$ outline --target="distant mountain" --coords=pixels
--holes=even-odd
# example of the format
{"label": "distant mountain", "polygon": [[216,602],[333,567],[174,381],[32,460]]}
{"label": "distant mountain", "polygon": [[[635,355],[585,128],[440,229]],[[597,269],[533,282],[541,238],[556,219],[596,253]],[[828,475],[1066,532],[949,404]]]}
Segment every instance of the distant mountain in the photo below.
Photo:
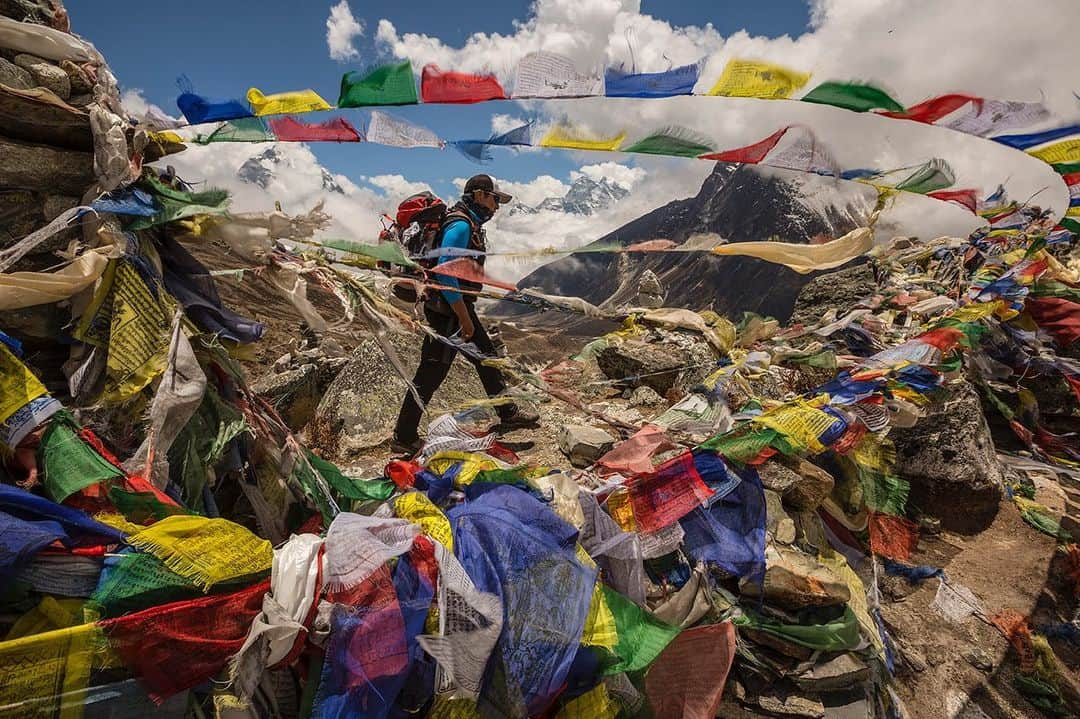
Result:
{"label": "distant mountain", "polygon": [[574,181],[566,194],[561,197],[549,197],[534,207],[518,203],[512,206],[509,215],[524,214],[535,214],[542,211],[551,211],[582,215],[590,215],[607,208],[628,195],[630,191],[604,177],[598,182],[582,175]]}
{"label": "distant mountain", "polygon": [[[598,239],[594,244],[618,243],[624,246],[651,239],[669,239],[681,244],[697,233],[715,233],[732,242],[778,239],[789,242],[808,243],[838,237],[863,224],[872,207],[872,199],[860,188],[812,175],[790,179],[768,176],[749,166],[718,164],[694,197],[669,203]],[[707,253],[637,254],[580,254],[554,261],[532,272],[517,283],[520,288],[535,288],[550,294],[581,297],[594,304],[615,307],[636,301],[638,277],[650,268],[667,290],[667,306],[701,309],[710,308],[735,319],[748,310],[784,319],[790,315],[796,294],[813,275],[800,275],[784,267],[747,257],[721,257]],[[532,310],[501,302],[495,312],[499,316],[524,319]],[[531,320],[541,325],[549,320],[541,314]],[[552,320],[565,322],[566,314]]]}
{"label": "distant mountain", "polygon": [[[276,147],[270,147],[260,154],[252,157],[245,161],[237,171],[237,177],[243,182],[254,184],[266,190],[279,172],[288,170],[287,161],[278,151]],[[326,168],[320,165],[322,187],[325,191],[345,195],[345,191]]]}

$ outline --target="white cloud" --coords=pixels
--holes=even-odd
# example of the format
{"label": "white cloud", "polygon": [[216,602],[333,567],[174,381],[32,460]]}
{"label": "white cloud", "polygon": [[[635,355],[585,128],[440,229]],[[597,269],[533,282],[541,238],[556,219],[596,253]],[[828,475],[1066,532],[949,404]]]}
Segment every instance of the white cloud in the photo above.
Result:
{"label": "white cloud", "polygon": [[326,37],[331,59],[343,62],[359,58],[359,53],[353,45],[354,38],[362,36],[364,31],[364,25],[355,19],[347,0],[341,0],[337,4],[331,7],[329,16],[326,22]]}
{"label": "white cloud", "polygon": [[166,129],[184,123],[180,118],[172,117],[158,106],[146,100],[141,89],[130,89],[123,92],[121,96],[121,105],[123,109],[129,116],[158,129]]}
{"label": "white cloud", "polygon": [[433,191],[428,183],[411,181],[398,174],[386,174],[388,175],[366,176],[359,177],[361,180],[380,190],[389,197],[402,199],[424,191]]}
{"label": "white cloud", "polygon": [[604,178],[626,189],[630,189],[646,177],[646,171],[642,168],[629,166],[614,162],[601,163],[583,166],[579,170],[571,172],[571,180],[575,180],[582,176],[598,182]]}

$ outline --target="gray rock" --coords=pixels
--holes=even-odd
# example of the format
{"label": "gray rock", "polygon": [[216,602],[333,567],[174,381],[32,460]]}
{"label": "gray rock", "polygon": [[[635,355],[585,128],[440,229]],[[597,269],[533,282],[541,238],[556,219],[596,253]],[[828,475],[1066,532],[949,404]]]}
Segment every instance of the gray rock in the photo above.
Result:
{"label": "gray rock", "polygon": [[649,386],[642,386],[634,389],[630,394],[629,399],[631,406],[637,407],[644,406],[655,406],[663,403],[665,399]]}
{"label": "gray rock", "polygon": [[629,340],[603,348],[597,355],[597,362],[600,369],[609,379],[620,381],[632,387],[648,386],[662,395],[674,386],[679,377],[680,368],[685,365],[682,357],[661,347],[634,340]]}
{"label": "gray rock", "polygon": [[913,428],[895,430],[889,434],[897,448],[897,476],[911,483],[909,506],[917,507],[922,513],[940,517],[943,529],[961,532],[977,532],[988,526],[996,514],[1003,491],[1003,475],[975,388],[964,379],[950,385],[947,397],[923,409],[925,414]]}
{"label": "gray rock", "polygon": [[758,707],[771,714],[783,717],[807,717],[813,719],[823,719],[825,715],[825,708],[822,702],[814,698],[800,696],[795,694],[785,695],[778,692],[758,695],[755,699]]}
{"label": "gray rock", "polygon": [[0,136],[0,157],[4,158],[0,165],[0,187],[8,187],[48,193],[81,196],[95,180],[93,169],[93,157],[91,153],[58,149],[46,146],[17,143]]}
{"label": "gray rock", "polygon": [[[319,403],[309,432],[315,446],[325,450],[327,457],[345,458],[386,441],[390,435],[407,388],[406,382],[398,376],[374,339],[368,337],[356,348],[345,366],[330,384]],[[425,417],[429,420],[458,407],[467,400],[486,396],[473,367],[459,356],[455,361],[448,376],[433,398]],[[411,334],[390,334],[387,339],[397,352],[410,379],[419,362],[421,339]]]}
{"label": "gray rock", "polygon": [[874,294],[878,288],[870,264],[861,264],[856,266],[818,276],[806,284],[798,294],[789,324],[803,323],[809,325],[815,324],[831,308],[835,308],[841,317],[853,308],[859,301]]}
{"label": "gray rock", "polygon": [[41,196],[30,191],[14,190],[0,190],[0,248],[9,246],[44,224],[42,205],[43,201]]}
{"label": "gray rock", "polygon": [[758,469],[764,487],[782,495],[785,504],[797,511],[808,511],[816,509],[834,488],[835,480],[829,473],[806,460],[802,458],[781,458],[766,463]]}
{"label": "gray rock", "polygon": [[794,521],[784,510],[781,497],[778,493],[768,489],[764,491],[766,503],[767,521],[766,527],[769,535],[778,543],[788,545],[792,544],[796,537],[796,529]]}
{"label": "gray rock", "polygon": [[741,594],[756,599],[763,591],[765,601],[785,609],[796,610],[813,607],[836,606],[850,601],[850,590],[843,580],[813,558],[800,552],[773,545],[766,552],[766,570],[763,588],[745,579],[741,581],[739,587]]}
{"label": "gray rock", "polygon": [[90,77],[77,65],[73,62],[69,60],[62,60],[59,67],[68,75],[71,91],[71,95],[76,95],[89,94],[93,92],[93,84]]}
{"label": "gray rock", "polygon": [[317,379],[317,369],[315,365],[309,364],[298,368],[287,370],[281,373],[265,376],[252,385],[252,390],[269,401],[293,431],[298,431],[304,427],[311,418],[319,401]]}
{"label": "gray rock", "polygon": [[15,57],[14,61],[16,65],[24,69],[31,75],[34,85],[46,88],[65,101],[71,94],[71,84],[67,73],[59,67],[47,61],[32,55],[20,54]]}
{"label": "gray rock", "polygon": [[975,647],[964,653],[964,657],[972,666],[985,672],[992,672],[997,664],[993,653],[983,648]]}
{"label": "gray rock", "polygon": [[651,308],[659,308],[663,306],[665,298],[665,291],[660,281],[654,272],[650,269],[646,269],[640,276],[638,280],[638,294],[637,303],[640,307]]}
{"label": "gray rock", "polygon": [[43,204],[42,209],[46,222],[50,222],[64,212],[75,207],[79,204],[79,199],[75,197],[60,195],[46,195]]}
{"label": "gray rock", "polygon": [[559,430],[558,441],[559,448],[570,460],[572,465],[579,468],[588,466],[594,463],[614,447],[615,439],[607,431],[586,425],[565,425]]}
{"label": "gray rock", "polygon": [[28,71],[0,57],[0,84],[17,89],[28,89],[35,86],[34,80]]}
{"label": "gray rock", "polygon": [[805,691],[818,693],[850,689],[866,681],[869,677],[869,669],[867,665],[850,653],[843,653],[828,661],[817,664],[808,671],[794,677],[795,684]]}

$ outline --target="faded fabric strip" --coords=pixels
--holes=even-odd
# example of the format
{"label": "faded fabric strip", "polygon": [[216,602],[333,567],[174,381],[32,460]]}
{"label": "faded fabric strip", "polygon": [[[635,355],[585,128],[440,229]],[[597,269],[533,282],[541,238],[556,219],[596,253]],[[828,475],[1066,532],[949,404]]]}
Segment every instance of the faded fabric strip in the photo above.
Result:
{"label": "faded fabric strip", "polygon": [[404,554],[412,547],[414,538],[420,533],[420,527],[403,519],[373,517],[346,512],[341,512],[333,520],[326,535],[325,550],[325,585],[330,592],[342,592],[356,587],[390,559]]}
{"label": "faded fabric strip", "polygon": [[273,551],[269,542],[258,537],[242,526],[225,519],[175,515],[161,520],[128,538],[128,543],[161,559],[169,569],[191,580],[205,589],[229,580],[264,572],[272,566]]}
{"label": "faded fabric strip", "polygon": [[736,650],[736,635],[734,626],[729,620],[721,623],[690,628],[679,634],[655,660],[645,678],[645,691],[656,719],[712,719],[716,715]]}
{"label": "faded fabric strip", "polygon": [[604,77],[599,74],[583,74],[578,72],[572,60],[562,55],[543,51],[528,54],[518,62],[512,98],[548,98],[561,97],[566,98],[599,96],[604,94]]}
{"label": "faded fabric strip", "polygon": [[241,648],[253,620],[260,610],[264,594],[270,589],[270,581],[265,581],[235,593],[164,605],[100,623],[110,645],[129,669],[139,677],[158,700],[198,685],[215,676],[224,669],[230,658]]}
{"label": "faded fabric strip", "polygon": [[66,299],[93,285],[105,270],[108,264],[108,257],[99,249],[85,252],[72,262],[56,272],[17,272],[0,274],[0,310],[11,310],[58,302]]}
{"label": "faded fabric strip", "polygon": [[739,255],[753,257],[788,267],[801,274],[838,267],[868,252],[873,246],[873,232],[868,228],[858,228],[840,238],[818,245],[802,245],[790,243],[770,242],[739,242],[720,245],[712,249],[713,254],[724,256]]}

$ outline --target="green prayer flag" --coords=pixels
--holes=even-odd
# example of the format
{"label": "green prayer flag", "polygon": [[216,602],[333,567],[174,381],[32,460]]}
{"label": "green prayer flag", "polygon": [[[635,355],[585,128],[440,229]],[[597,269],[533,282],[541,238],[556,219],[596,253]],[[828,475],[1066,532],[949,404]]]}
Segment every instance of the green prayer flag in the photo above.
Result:
{"label": "green prayer flag", "polygon": [[218,142],[249,142],[254,143],[275,141],[276,137],[271,131],[264,117],[247,117],[225,122],[208,135],[197,135],[194,141],[202,145]]}
{"label": "green prayer flag", "polygon": [[109,500],[127,520],[136,524],[144,524],[152,520],[157,521],[176,514],[192,514],[194,513],[182,507],[161,502],[152,492],[136,492],[128,491],[118,486],[113,486],[108,491]]}
{"label": "green prayer flag", "polygon": [[400,63],[381,66],[361,76],[356,71],[350,71],[343,76],[341,82],[341,90],[337,105],[342,108],[351,107],[403,105],[417,104],[418,98],[415,80],[410,60],[406,60]]}
{"label": "green prayer flag", "polygon": [[1080,162],[1073,163],[1061,163],[1053,164],[1052,167],[1055,172],[1062,175],[1069,175],[1077,173],[1080,173]]}
{"label": "green prayer flag", "polygon": [[230,201],[229,193],[225,190],[211,189],[199,192],[189,192],[172,188],[159,181],[153,174],[148,172],[141,180],[141,184],[155,195],[156,200],[161,209],[150,217],[140,217],[127,226],[128,230],[139,230],[201,214],[225,214]]}
{"label": "green prayer flag", "polygon": [[1027,523],[1039,531],[1057,539],[1061,542],[1067,543],[1072,541],[1072,536],[1067,530],[1063,529],[1057,521],[1041,512],[1030,508],[1021,510],[1021,516]]}
{"label": "green prayer flag", "polygon": [[613,651],[618,661],[603,670],[605,675],[639,671],[647,667],[679,633],[679,629],[664,623],[622,595],[606,586],[602,586],[603,596],[614,618],[618,640]]}
{"label": "green prayer flag", "polygon": [[383,501],[389,498],[395,491],[395,485],[389,479],[367,480],[350,478],[343,474],[337,466],[319,457],[312,452],[307,451],[308,460],[314,468],[332,488],[335,492],[348,499],[359,501]]}
{"label": "green prayer flag", "polygon": [[1060,220],[1059,224],[1064,228],[1076,234],[1080,234],[1080,222],[1071,218],[1065,217]]}
{"label": "green prayer flag", "polygon": [[725,458],[745,463],[757,457],[763,450],[771,445],[779,436],[776,431],[768,428],[760,428],[740,433],[732,432],[708,439],[700,447],[715,451]]}
{"label": "green prayer flag", "polygon": [[38,463],[43,470],[45,490],[55,502],[62,502],[69,496],[85,488],[104,481],[124,476],[123,472],[109,462],[79,436],[79,427],[73,416],[64,410],[55,415],[43,435],[38,452]]}
{"label": "green prayer flag", "polygon": [[379,243],[374,245],[358,243],[353,241],[341,239],[328,239],[320,241],[322,245],[329,248],[360,255],[391,264],[409,267],[420,267],[417,263],[405,255],[401,244],[393,241]]}
{"label": "green prayer flag", "polygon": [[881,513],[897,516],[903,516],[910,488],[910,483],[898,477],[886,474],[862,466],[856,465],[863,492],[863,498],[867,507]]}
{"label": "green prayer flag", "polygon": [[169,450],[170,479],[180,488],[183,501],[191,507],[201,508],[203,486],[207,480],[209,469],[221,459],[229,443],[248,428],[241,412],[221,399],[213,388],[208,388],[198,409],[181,431]]}
{"label": "green prayer flag", "polygon": [[104,620],[157,605],[201,596],[202,592],[192,581],[168,569],[163,562],[150,553],[133,552],[122,556],[115,565],[106,569],[102,580],[90,598],[90,602],[96,607]]}
{"label": "green prayer flag", "polygon": [[873,86],[855,83],[844,83],[828,81],[819,85],[801,98],[802,101],[839,107],[857,112],[866,112],[871,110],[880,109],[895,112],[902,112],[904,107],[882,90]]}
{"label": "green prayer flag", "polygon": [[952,186],[955,181],[955,175],[947,163],[939,159],[934,159],[915,170],[911,175],[896,185],[896,189],[915,193],[924,194]]}
{"label": "green prayer flag", "polygon": [[695,137],[691,132],[678,128],[674,128],[655,133],[640,140],[628,147],[620,148],[621,152],[651,154],[684,157],[695,157],[715,151],[705,140]]}
{"label": "green prayer flag", "polygon": [[747,608],[743,608],[743,614],[732,618],[733,623],[738,627],[746,627],[771,634],[796,644],[812,649],[831,652],[855,649],[861,642],[858,621],[850,606],[846,606],[843,615],[837,619],[824,624],[785,624],[765,617]]}

